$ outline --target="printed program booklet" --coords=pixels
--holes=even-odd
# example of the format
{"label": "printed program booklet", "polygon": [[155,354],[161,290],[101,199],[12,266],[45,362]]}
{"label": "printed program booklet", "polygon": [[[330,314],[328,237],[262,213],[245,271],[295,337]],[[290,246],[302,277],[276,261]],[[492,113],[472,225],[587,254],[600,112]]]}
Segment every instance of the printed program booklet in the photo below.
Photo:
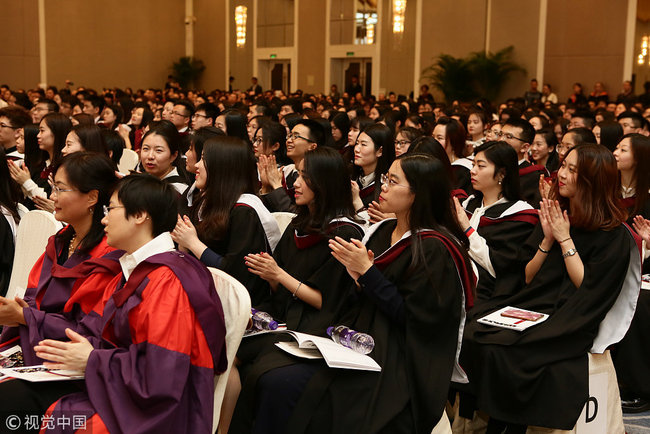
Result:
{"label": "printed program booklet", "polygon": [[16,378],[32,382],[60,381],[71,380],[78,380],[84,378],[84,373],[81,371],[77,371],[57,369],[51,369],[41,365],[36,365],[32,366],[6,368],[0,369],[0,373],[5,377],[9,377]]}
{"label": "printed program booklet", "polygon": [[507,306],[477,320],[479,323],[518,331],[522,331],[541,323],[548,319],[549,315],[519,308]]}
{"label": "printed program booklet", "polygon": [[367,355],[361,354],[351,349],[336,343],[330,339],[292,331],[287,332],[298,342],[279,342],[275,345],[288,353],[298,357],[310,359],[323,358],[329,367],[334,368],[351,369],[371,371],[381,371],[381,368],[376,361]]}

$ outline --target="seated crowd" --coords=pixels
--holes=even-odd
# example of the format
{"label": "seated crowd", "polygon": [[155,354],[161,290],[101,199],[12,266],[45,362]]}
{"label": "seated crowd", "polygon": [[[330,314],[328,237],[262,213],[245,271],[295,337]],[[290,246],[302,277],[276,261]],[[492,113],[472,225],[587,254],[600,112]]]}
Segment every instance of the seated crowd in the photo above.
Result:
{"label": "seated crowd", "polygon": [[[586,97],[577,82],[567,104],[560,104],[548,85],[538,93],[536,80],[523,98],[511,99],[496,108],[489,102],[436,104],[425,85],[417,99],[400,96],[321,95],[260,92],[183,91],[172,85],[163,90],[38,89],[20,93],[0,86],[0,272],[0,351],[19,345],[25,364],[85,372],[83,380],[32,383],[20,379],[0,378],[1,433],[9,415],[85,416],[86,428],[97,432],[370,433],[429,433],[453,419],[456,433],[461,423],[487,414],[486,433],[523,433],[531,427],[572,430],[589,396],[589,354],[612,354],[623,411],[650,410],[649,295],[640,289],[645,258],[650,254],[650,100],[624,93],[613,103],[602,89]],[[329,368],[322,360],[301,359],[280,350],[275,343],[293,340],[288,334],[266,333],[243,339],[234,360],[227,360],[224,310],[208,266],[224,271],[247,288],[253,309],[267,313],[293,331],[328,337],[327,328],[343,324],[373,337],[375,345],[369,356],[379,364],[381,372]],[[30,273],[24,297],[7,298],[20,219],[29,209],[49,212],[64,225],[51,239]],[[548,315],[547,319],[521,331],[500,328],[480,320],[507,306]],[[214,378],[232,364],[217,426],[213,426]],[[293,213],[286,231],[279,226],[279,213]],[[138,163],[125,168],[122,158],[130,153],[138,156]],[[72,427],[44,426],[42,432],[69,432]]]}

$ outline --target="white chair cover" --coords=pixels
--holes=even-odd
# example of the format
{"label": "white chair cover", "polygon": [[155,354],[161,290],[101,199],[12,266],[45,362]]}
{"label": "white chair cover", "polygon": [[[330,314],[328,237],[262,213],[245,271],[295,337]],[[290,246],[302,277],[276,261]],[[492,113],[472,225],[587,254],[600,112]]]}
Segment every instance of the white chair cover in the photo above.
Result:
{"label": "white chair cover", "polygon": [[120,173],[127,174],[136,167],[139,161],[139,157],[137,153],[130,149],[124,149],[123,154],[118,164],[118,169]]}
{"label": "white chair cover", "polygon": [[251,303],[249,294],[245,287],[237,280],[223,271],[213,268],[209,268],[212,274],[217,292],[220,298],[224,313],[226,328],[226,347],[228,363],[227,370],[220,375],[215,377],[214,404],[213,423],[213,432],[216,432],[220,416],[221,408],[230,371],[240,343],[249,321],[251,313]]}
{"label": "white chair cover", "polygon": [[62,224],[56,220],[52,214],[48,212],[40,210],[35,210],[27,212],[21,220],[18,226],[16,241],[16,247],[12,269],[12,273],[7,294],[7,298],[13,299],[16,296],[23,297],[28,281],[29,273],[40,256],[44,253],[49,237],[62,228]]}
{"label": "white chair cover", "polygon": [[273,216],[276,220],[278,224],[281,233],[283,234],[286,228],[294,217],[297,216],[293,213],[287,212],[273,212],[272,214]]}

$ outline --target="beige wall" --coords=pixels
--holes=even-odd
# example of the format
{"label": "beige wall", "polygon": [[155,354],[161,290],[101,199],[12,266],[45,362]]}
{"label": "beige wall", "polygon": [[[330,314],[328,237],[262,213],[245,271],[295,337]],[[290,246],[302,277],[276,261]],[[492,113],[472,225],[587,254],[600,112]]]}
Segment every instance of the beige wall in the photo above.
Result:
{"label": "beige wall", "polygon": [[380,18],[382,24],[380,64],[380,77],[379,88],[384,90],[387,96],[391,90],[398,94],[408,95],[413,87],[415,48],[416,2],[407,3],[405,14],[404,32],[400,34],[393,34],[392,27],[392,21],[391,0],[382,0],[382,11],[389,11]]}
{"label": "beige wall", "polygon": [[[229,19],[230,21],[230,44],[230,65],[229,76],[233,76],[235,80],[233,83],[233,89],[245,90],[251,86],[251,78],[253,75],[253,17],[254,10],[253,5],[253,0],[230,0],[230,5]],[[246,26],[247,38],[245,46],[241,47],[236,46],[235,8],[240,5],[247,7],[247,19]],[[263,88],[267,87],[268,83],[260,83]]]}
{"label": "beige wall", "polygon": [[85,0],[47,0],[45,5],[47,48],[47,71],[49,84],[61,85],[68,78],[76,84],[100,89],[114,86],[135,88],[151,86],[162,87],[170,71],[171,63],[185,54],[184,2],[177,0],[114,0],[102,3]]}
{"label": "beige wall", "polygon": [[[422,31],[421,60],[421,70],[432,65],[440,54],[447,54],[457,57],[463,57],[471,52],[484,50],[485,44],[485,26],[486,2],[474,0],[445,0],[435,1],[419,0],[423,1],[422,12]],[[437,100],[443,100],[441,93],[432,88],[433,93]]]}
{"label": "beige wall", "polygon": [[[114,0],[107,2],[88,0],[46,0],[47,73],[49,84],[62,85],[66,78],[78,84],[99,88],[106,86],[135,87],[162,86],[173,62],[185,53],[184,0]],[[620,91],[623,69],[627,0],[548,0],[543,79],[551,83],[562,100],[567,98],[573,81],[581,81],[589,92],[595,81],[603,81],[612,96]],[[412,89],[415,64],[414,59],[418,55],[422,69],[432,64],[440,53],[461,56],[485,49],[487,1],[471,0],[409,0],[406,14],[406,30],[400,41],[391,33],[391,1],[381,0],[383,16],[382,48],[377,88],[404,93]],[[228,75],[236,76],[235,88],[248,88],[253,71],[253,0],[195,0],[195,55],[203,60],[207,67],[200,86],[208,89],[223,88]],[[325,0],[258,0],[266,27],[263,45],[269,45],[269,37],[285,45],[291,43],[293,27],[280,24],[293,21],[288,7],[272,6],[286,2],[299,5],[298,80],[295,86],[309,92],[325,91],[330,83],[324,83],[325,59]],[[39,81],[38,21],[37,0],[0,0],[0,82],[16,87],[34,87]],[[527,74],[516,76],[503,92],[503,96],[522,95],[537,70],[538,25],[540,0],[491,0],[489,50],[495,51],[510,45],[515,45],[515,60],[527,69]],[[235,48],[234,7],[239,4],[248,6],[247,43],[245,48]],[[415,53],[415,9],[417,1],[422,1],[422,36],[420,53]],[[230,46],[229,71],[226,70],[226,1],[230,8]],[[635,67],[638,92],[643,81],[650,79],[650,67]],[[353,0],[332,0],[331,16],[339,15]],[[639,22],[634,48],[637,54],[641,34],[650,30],[650,24]],[[342,33],[335,28],[341,23],[332,25],[331,41],[339,40]],[[268,26],[277,26],[277,33]]]}
{"label": "beige wall", "polygon": [[516,96],[522,96],[529,87],[529,81],[536,76],[539,22],[540,0],[493,0],[491,13],[490,28],[489,51],[495,52],[512,45],[514,49],[512,60],[526,69],[526,74],[517,73],[512,74],[507,84],[503,88],[499,99]]}
{"label": "beige wall", "polygon": [[0,61],[0,83],[9,85],[13,88],[31,88],[36,86],[40,79],[38,28],[38,7],[37,0],[0,0]]}
{"label": "beige wall", "polygon": [[612,1],[608,0],[570,1],[560,0],[548,0],[548,21],[546,36],[546,47],[544,80],[552,85],[561,101],[565,101],[570,94],[573,82],[581,82],[586,94],[593,90],[593,84],[597,81],[602,81],[611,95],[615,96],[619,93],[623,77],[623,66],[627,9],[627,0]]}
{"label": "beige wall", "polygon": [[301,0],[296,4],[299,4],[298,21],[300,24],[298,30],[298,77],[297,88],[301,89],[305,92],[312,93],[321,92],[329,87],[324,82],[326,33],[324,17],[326,13],[326,5],[324,1],[320,0]]}
{"label": "beige wall", "polygon": [[224,29],[226,25],[225,12],[226,0],[194,0],[194,14],[196,18],[194,33],[194,53],[195,57],[202,60],[206,67],[198,86],[209,91],[213,89],[225,89],[227,80],[226,67],[224,60],[226,49],[226,37]]}

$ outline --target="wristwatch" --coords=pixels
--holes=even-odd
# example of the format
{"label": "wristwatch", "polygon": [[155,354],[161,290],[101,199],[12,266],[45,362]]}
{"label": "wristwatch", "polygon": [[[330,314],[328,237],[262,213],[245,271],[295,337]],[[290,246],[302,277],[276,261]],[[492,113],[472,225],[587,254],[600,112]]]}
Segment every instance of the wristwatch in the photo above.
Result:
{"label": "wristwatch", "polygon": [[568,250],[561,256],[564,258],[568,258],[566,257],[572,256],[578,253],[576,249],[573,248]]}

